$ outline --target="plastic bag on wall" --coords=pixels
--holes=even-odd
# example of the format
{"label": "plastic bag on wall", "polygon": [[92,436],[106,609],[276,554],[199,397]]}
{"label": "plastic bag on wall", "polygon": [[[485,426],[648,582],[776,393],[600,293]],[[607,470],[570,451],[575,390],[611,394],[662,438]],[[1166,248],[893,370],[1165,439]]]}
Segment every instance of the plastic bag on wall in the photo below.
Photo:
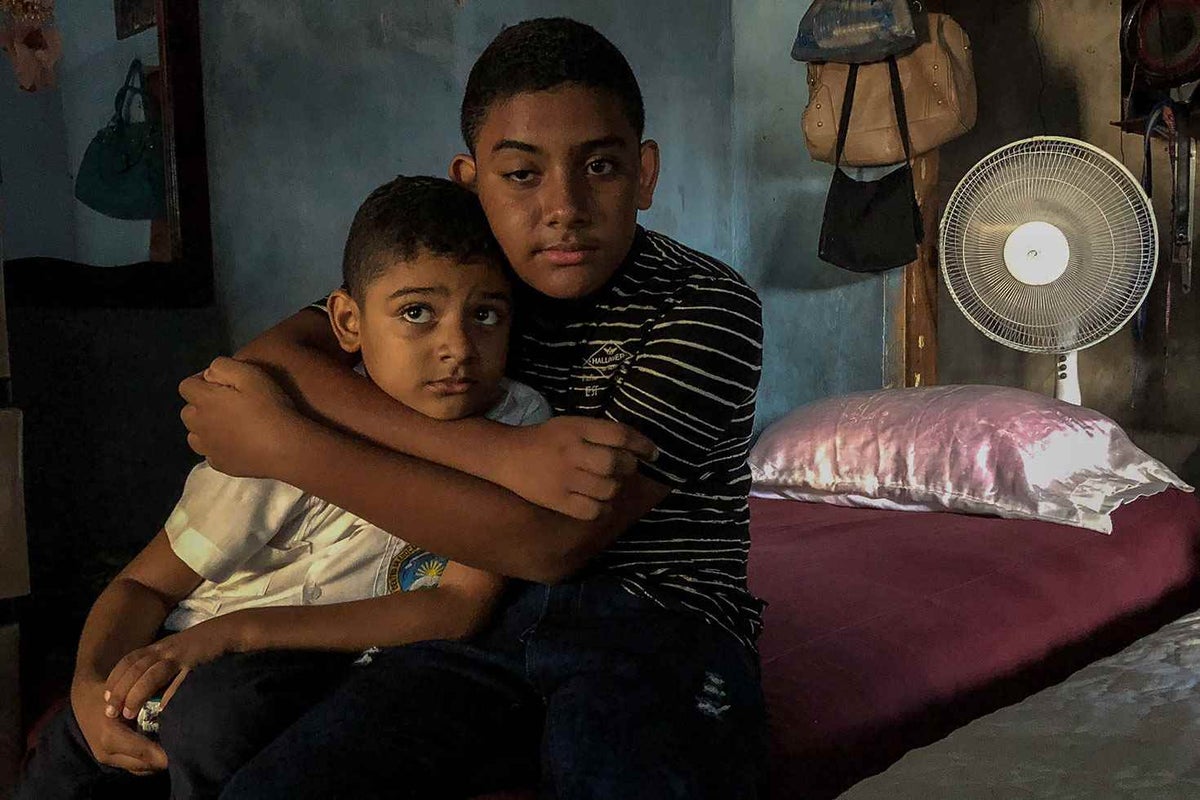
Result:
{"label": "plastic bag on wall", "polygon": [[889,56],[903,53],[916,45],[917,36],[909,0],[815,0],[801,20],[790,56],[797,61],[816,62],[863,63],[879,61]]}

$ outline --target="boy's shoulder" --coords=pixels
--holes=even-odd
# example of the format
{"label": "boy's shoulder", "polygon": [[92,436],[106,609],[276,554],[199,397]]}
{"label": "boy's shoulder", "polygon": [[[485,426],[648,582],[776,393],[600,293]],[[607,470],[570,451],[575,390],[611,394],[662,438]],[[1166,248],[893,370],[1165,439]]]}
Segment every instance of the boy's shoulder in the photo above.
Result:
{"label": "boy's shoulder", "polygon": [[289,484],[269,478],[235,477],[222,472],[201,461],[188,475],[182,494],[163,527],[173,551],[193,572],[214,583],[220,583],[230,578],[251,556],[279,534],[300,528],[302,517],[311,512],[316,498]]}
{"label": "boy's shoulder", "polygon": [[504,377],[501,382],[502,397],[485,415],[488,419],[505,424],[515,426],[535,425],[547,421],[552,415],[552,410],[548,402],[542,394],[525,383]]}
{"label": "boy's shoulder", "polygon": [[651,270],[658,280],[669,280],[681,287],[708,288],[726,292],[757,307],[761,307],[757,293],[737,271],[722,261],[681,243],[665,234],[646,229],[640,229],[631,254],[634,263]]}

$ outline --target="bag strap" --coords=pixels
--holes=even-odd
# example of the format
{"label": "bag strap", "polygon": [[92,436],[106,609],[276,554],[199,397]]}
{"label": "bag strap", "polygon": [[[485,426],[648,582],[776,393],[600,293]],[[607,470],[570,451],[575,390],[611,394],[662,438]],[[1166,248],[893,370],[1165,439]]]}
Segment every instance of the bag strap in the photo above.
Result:
{"label": "bag strap", "polygon": [[134,87],[134,79],[137,78],[137,88],[144,88],[145,83],[143,65],[139,58],[134,58],[131,63],[124,82],[124,87]]}
{"label": "bag strap", "polygon": [[[888,66],[893,104],[906,162],[911,161],[911,145],[902,86],[895,56],[889,56],[886,60]],[[844,93],[840,120],[838,130],[834,165],[839,166],[848,134],[857,79],[859,64],[850,64]]]}
{"label": "bag strap", "polygon": [[135,58],[131,63],[124,82],[117,94],[114,101],[114,121],[121,122],[128,122],[127,104],[131,94],[140,98],[145,109],[148,95],[145,86],[145,80],[143,68],[140,59]]}
{"label": "bag strap", "polygon": [[[893,100],[897,122],[905,156],[905,168],[911,169],[911,145],[902,86],[895,57],[890,55],[887,59]],[[912,198],[913,210],[914,238],[919,245],[924,239],[924,226],[920,206],[914,193]]]}
{"label": "bag strap", "polygon": [[903,92],[895,56],[888,56],[887,61],[891,84],[891,92],[899,131],[905,155],[905,162],[911,162],[911,145]]}
{"label": "bag strap", "polygon": [[837,135],[834,166],[839,166],[848,132],[859,65],[855,63],[850,65],[845,87],[840,120]]}

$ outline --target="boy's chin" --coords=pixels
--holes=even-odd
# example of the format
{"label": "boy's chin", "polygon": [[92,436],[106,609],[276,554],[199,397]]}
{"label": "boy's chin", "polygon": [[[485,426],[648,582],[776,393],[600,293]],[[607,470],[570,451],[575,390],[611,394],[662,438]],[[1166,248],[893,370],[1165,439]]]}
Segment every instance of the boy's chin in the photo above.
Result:
{"label": "boy's chin", "polygon": [[590,295],[604,287],[615,273],[619,265],[604,266],[590,265],[574,267],[549,266],[542,264],[534,264],[518,273],[522,280],[533,289],[548,297],[561,300],[578,299]]}
{"label": "boy's chin", "polygon": [[462,395],[437,398],[422,398],[418,401],[405,403],[411,408],[433,419],[446,421],[481,415],[485,413],[490,409],[491,405],[472,395]]}

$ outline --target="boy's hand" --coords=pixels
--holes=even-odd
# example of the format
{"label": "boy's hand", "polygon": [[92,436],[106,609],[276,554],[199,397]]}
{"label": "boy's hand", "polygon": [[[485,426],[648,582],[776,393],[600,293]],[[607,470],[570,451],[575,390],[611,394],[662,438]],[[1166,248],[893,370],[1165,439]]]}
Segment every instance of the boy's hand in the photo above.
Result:
{"label": "boy's hand", "polygon": [[180,416],[189,431],[188,444],[198,454],[206,457],[213,467],[227,474],[242,477],[275,477],[280,456],[277,452],[281,443],[288,440],[284,431],[289,421],[300,419],[292,401],[269,375],[257,366],[223,357],[215,360],[207,370],[184,380],[178,389],[187,403]]}
{"label": "boy's hand", "polygon": [[657,457],[657,448],[648,438],[630,427],[605,419],[565,416],[553,418],[541,424],[511,429],[516,450],[503,454],[507,477],[502,484],[530,502],[583,521],[595,520],[604,513],[621,488],[622,481],[636,470],[639,459],[649,461]]}
{"label": "boy's hand", "polygon": [[106,706],[103,712],[111,718],[135,719],[144,703],[162,690],[162,708],[166,707],[171,698],[191,669],[236,649],[235,630],[228,617],[218,617],[204,622],[129,653],[116,664],[108,677],[103,694]]}
{"label": "boy's hand", "polygon": [[137,775],[145,775],[166,769],[168,760],[165,751],[156,743],[137,733],[124,720],[107,717],[105,713],[104,684],[99,681],[89,681],[76,678],[71,687],[71,706],[86,741],[95,759],[102,764],[119,768]]}

